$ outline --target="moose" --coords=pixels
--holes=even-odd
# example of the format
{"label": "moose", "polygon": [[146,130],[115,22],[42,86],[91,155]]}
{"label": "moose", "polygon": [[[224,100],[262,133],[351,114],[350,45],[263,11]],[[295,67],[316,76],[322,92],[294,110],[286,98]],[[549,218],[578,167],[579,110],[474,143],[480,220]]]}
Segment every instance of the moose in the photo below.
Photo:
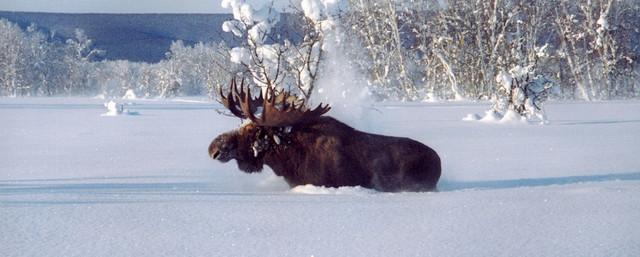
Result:
{"label": "moose", "polygon": [[314,109],[307,108],[305,101],[288,92],[268,87],[265,93],[261,92],[258,97],[252,97],[249,86],[245,87],[243,79],[239,90],[235,79],[231,79],[229,92],[225,97],[221,88],[219,101],[234,115],[244,120],[244,124],[237,129],[217,136],[209,145],[208,152],[211,158],[225,163],[233,159],[237,161],[238,168],[246,173],[260,172],[265,164],[271,168],[276,175],[283,177],[290,187],[309,184],[328,187],[359,186],[387,192],[408,191],[434,191],[441,174],[441,162],[437,153],[429,147],[412,139],[371,134],[359,131],[329,116],[323,116],[332,108],[327,105],[320,104]]}

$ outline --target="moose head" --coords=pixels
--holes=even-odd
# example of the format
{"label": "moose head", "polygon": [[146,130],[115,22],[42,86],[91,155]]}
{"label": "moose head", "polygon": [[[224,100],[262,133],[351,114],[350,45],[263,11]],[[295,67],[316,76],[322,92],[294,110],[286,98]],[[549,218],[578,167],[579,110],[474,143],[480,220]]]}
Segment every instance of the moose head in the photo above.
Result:
{"label": "moose head", "polygon": [[265,95],[261,92],[257,98],[252,98],[249,88],[245,88],[244,79],[242,80],[239,90],[235,78],[230,83],[230,90],[227,96],[220,90],[220,102],[234,115],[250,122],[246,123],[237,130],[220,135],[209,145],[209,154],[212,158],[223,162],[227,162],[232,159],[236,159],[241,170],[249,173],[261,171],[264,163],[263,159],[266,152],[287,142],[282,141],[288,139],[288,135],[294,126],[299,126],[313,120],[332,109],[327,105],[320,104],[317,108],[310,110],[306,107],[304,100],[299,100],[296,96],[284,91],[276,93],[276,90],[271,87],[267,87]]}

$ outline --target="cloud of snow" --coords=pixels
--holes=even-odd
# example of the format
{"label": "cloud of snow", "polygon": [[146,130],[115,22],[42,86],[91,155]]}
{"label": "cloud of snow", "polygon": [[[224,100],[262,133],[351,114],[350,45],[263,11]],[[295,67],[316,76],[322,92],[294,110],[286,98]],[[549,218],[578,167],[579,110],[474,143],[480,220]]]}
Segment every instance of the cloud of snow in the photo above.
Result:
{"label": "cloud of snow", "polygon": [[373,109],[373,101],[365,77],[348,61],[343,39],[344,35],[339,26],[339,20],[335,18],[338,13],[346,8],[344,1],[336,0],[311,0],[302,2],[306,6],[305,14],[327,18],[319,22],[324,34],[323,50],[324,58],[312,98],[316,102],[328,103],[332,108],[330,115],[358,129],[365,130],[369,127],[368,121]]}
{"label": "cloud of snow", "polygon": [[259,174],[246,174],[246,176],[243,176],[241,181],[236,185],[229,185],[231,189],[249,192],[257,191],[258,192],[285,192],[291,189],[290,188],[283,178],[276,175],[273,172],[267,165],[263,171]]}
{"label": "cloud of snow", "polygon": [[322,72],[320,77],[317,82],[316,89],[312,97],[315,102],[320,102],[329,104],[333,109],[328,114],[358,129],[365,129],[369,126],[367,121],[373,109],[373,100],[363,75],[359,72],[345,60],[345,56],[340,48],[334,48],[324,54],[326,58],[322,68]]}
{"label": "cloud of snow", "polygon": [[320,186],[316,186],[308,184],[309,185],[304,185],[295,187],[290,190],[290,192],[298,194],[312,194],[335,195],[366,195],[380,193],[374,190],[365,188],[359,186],[351,187],[343,187],[335,188]]}

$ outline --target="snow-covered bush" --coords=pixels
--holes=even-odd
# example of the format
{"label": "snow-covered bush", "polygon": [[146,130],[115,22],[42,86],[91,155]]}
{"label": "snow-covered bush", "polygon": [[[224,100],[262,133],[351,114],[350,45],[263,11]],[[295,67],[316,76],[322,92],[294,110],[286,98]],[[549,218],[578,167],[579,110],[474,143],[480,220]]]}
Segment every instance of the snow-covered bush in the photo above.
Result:
{"label": "snow-covered bush", "polygon": [[107,108],[107,112],[102,114],[101,116],[109,116],[130,115],[135,116],[137,115],[141,115],[136,111],[132,111],[127,108],[124,108],[125,104],[121,103],[118,103],[112,100],[111,100],[103,104]]}
{"label": "snow-covered bush", "polygon": [[529,120],[537,119],[542,123],[546,123],[546,117],[543,104],[551,94],[557,92],[554,82],[543,75],[535,73],[535,63],[524,67],[516,66],[508,71],[500,71],[496,77],[496,81],[498,85],[497,94],[492,100],[492,114],[505,117],[507,113],[513,112]]}

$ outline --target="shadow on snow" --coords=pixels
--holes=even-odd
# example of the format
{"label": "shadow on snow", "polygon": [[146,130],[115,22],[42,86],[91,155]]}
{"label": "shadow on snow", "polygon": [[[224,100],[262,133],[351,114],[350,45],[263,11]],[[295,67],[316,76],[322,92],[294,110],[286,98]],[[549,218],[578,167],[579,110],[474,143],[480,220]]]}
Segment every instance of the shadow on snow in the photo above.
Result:
{"label": "shadow on snow", "polygon": [[594,182],[617,181],[621,181],[640,180],[640,172],[636,173],[624,173],[600,175],[578,176],[557,177],[545,178],[532,178],[524,179],[502,180],[480,181],[442,181],[438,186],[438,191],[450,191],[474,189],[504,189],[524,187],[534,187],[558,185],[563,185],[579,183]]}
{"label": "shadow on snow", "polygon": [[[117,178],[82,178],[78,179],[5,180],[0,182],[0,206],[49,205],[80,204],[115,204],[138,203],[187,202],[201,202],[213,199],[207,198],[194,198],[194,196],[241,196],[281,194],[287,192],[251,192],[238,188],[238,192],[221,192],[213,184],[197,182],[107,182]],[[640,172],[616,174],[560,177],[485,181],[441,181],[438,191],[443,192],[463,190],[487,190],[574,184],[578,183],[616,181],[629,181],[640,180]],[[159,178],[168,179],[198,179],[187,177],[122,177],[116,179],[155,179]]]}

